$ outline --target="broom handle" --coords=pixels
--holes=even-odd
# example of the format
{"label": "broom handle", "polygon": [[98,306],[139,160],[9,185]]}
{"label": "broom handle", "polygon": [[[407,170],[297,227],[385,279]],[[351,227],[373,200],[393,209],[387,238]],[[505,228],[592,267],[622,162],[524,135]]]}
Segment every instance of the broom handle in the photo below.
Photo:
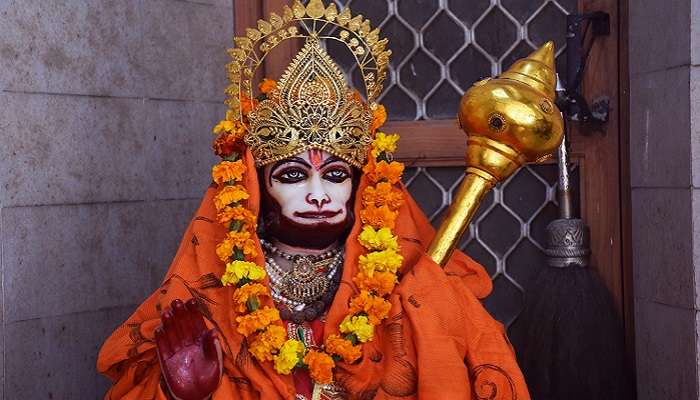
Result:
{"label": "broom handle", "polygon": [[570,179],[568,167],[568,152],[566,142],[566,134],[558,150],[559,192],[558,190],[559,214],[560,219],[569,219],[573,218],[573,209],[571,196],[572,196],[570,184]]}
{"label": "broom handle", "polygon": [[[563,138],[558,150],[558,178],[559,189],[558,193],[559,211],[559,219],[569,219],[573,218],[573,212],[572,195],[570,182],[567,141],[568,137],[568,126],[566,118],[562,112],[562,119],[564,123]],[[566,98],[566,91],[557,73],[556,75],[557,81],[556,92],[560,99]]]}

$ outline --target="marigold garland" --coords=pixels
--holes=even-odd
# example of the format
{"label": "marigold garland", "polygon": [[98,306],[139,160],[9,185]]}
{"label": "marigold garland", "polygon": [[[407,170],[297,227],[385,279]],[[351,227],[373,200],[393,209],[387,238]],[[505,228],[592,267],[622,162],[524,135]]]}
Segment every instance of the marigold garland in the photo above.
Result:
{"label": "marigold garland", "polygon": [[[265,331],[261,333],[251,342],[249,350],[255,358],[261,361],[274,361],[274,354],[278,351],[276,350],[283,346],[287,339],[287,332],[283,327],[272,324]],[[239,312],[244,312],[245,311],[237,311]]]}
{"label": "marigold garland", "polygon": [[287,340],[279,349],[278,354],[274,356],[274,367],[277,372],[283,374],[290,374],[292,370],[303,358],[303,354],[306,350],[304,346],[300,341],[294,340]]}
{"label": "marigold garland", "polygon": [[225,286],[235,286],[233,300],[237,332],[247,338],[251,355],[261,362],[272,361],[274,369],[281,374],[289,374],[297,367],[307,367],[313,380],[321,384],[332,383],[335,362],[355,363],[362,357],[362,343],[372,341],[376,327],[388,316],[391,304],[387,299],[398,282],[397,273],[403,262],[397,238],[392,231],[400,208],[404,201],[402,193],[395,185],[399,183],[404,169],[403,164],[392,160],[391,153],[395,151],[399,136],[376,132],[386,121],[386,111],[382,105],[375,108],[371,130],[375,135],[368,161],[363,170],[370,184],[363,192],[360,219],[364,225],[357,241],[368,251],[358,259],[359,270],[353,281],[361,291],[349,300],[349,312],[338,327],[340,335],[329,335],[321,349],[309,349],[300,341],[288,339],[277,309],[263,304],[271,299],[269,288],[264,282],[266,275],[265,269],[253,262],[258,253],[254,238],[258,218],[243,205],[250,196],[241,184],[247,171],[243,159],[246,115],[278,85],[274,80],[264,79],[260,85],[260,95],[257,99],[241,98],[243,121],[234,120],[231,112],[227,112],[226,118],[214,127],[213,132],[218,135],[213,145],[214,152],[223,160],[212,168],[212,178],[220,188],[214,200],[217,211],[217,220],[230,231],[216,249],[216,253],[226,266],[221,282]]}
{"label": "marigold garland", "polygon": [[389,272],[375,272],[371,277],[362,271],[353,278],[353,282],[357,285],[359,289],[368,291],[378,296],[385,296],[390,295],[398,281],[396,274]]}
{"label": "marigold garland", "polygon": [[332,357],[326,353],[315,350],[309,350],[304,357],[303,362],[309,367],[311,378],[318,382],[331,382],[333,379],[333,368],[335,367],[335,363]]}
{"label": "marigold garland", "polygon": [[357,361],[362,355],[361,346],[352,344],[354,343],[337,335],[330,335],[325,342],[326,351],[331,354],[337,355],[345,362],[351,364]]}

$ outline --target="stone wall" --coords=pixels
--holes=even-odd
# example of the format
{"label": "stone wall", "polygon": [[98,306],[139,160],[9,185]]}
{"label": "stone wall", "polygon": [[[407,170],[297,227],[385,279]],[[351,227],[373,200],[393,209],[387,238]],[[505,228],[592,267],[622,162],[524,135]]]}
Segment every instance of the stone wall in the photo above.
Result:
{"label": "stone wall", "polygon": [[233,35],[233,0],[99,0],[83,1],[7,0],[0,2],[0,214],[2,333],[0,340],[1,399],[101,399],[109,383],[95,372],[96,353],[105,339],[158,284],[170,262],[186,226],[210,180],[209,171],[213,162],[208,131],[223,116],[226,52]]}
{"label": "stone wall", "polygon": [[631,130],[630,135],[634,268],[634,281],[638,399],[643,400],[668,399],[697,399],[700,395],[698,385],[699,380],[700,282],[700,0],[629,0]]}

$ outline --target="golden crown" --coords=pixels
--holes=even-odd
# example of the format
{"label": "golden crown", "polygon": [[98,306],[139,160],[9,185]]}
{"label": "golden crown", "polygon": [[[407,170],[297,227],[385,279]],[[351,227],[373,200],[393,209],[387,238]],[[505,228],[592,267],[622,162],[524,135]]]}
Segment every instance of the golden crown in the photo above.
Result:
{"label": "golden crown", "polygon": [[[358,167],[364,165],[371,140],[370,126],[377,99],[381,92],[391,51],[386,49],[388,39],[380,39],[380,29],[372,29],[369,20],[365,20],[361,15],[353,16],[348,7],[339,13],[334,3],[326,7],[322,0],[311,0],[306,7],[300,1],[296,0],[289,6],[284,6],[282,16],[272,13],[268,21],[260,20],[256,29],[246,29],[246,36],[234,38],[236,48],[229,50],[233,60],[228,66],[231,85],[227,88],[228,104],[235,118],[242,120],[241,100],[254,98],[252,80],[267,54],[283,41],[290,39],[305,39],[306,43],[290,64],[274,90],[247,115],[248,131],[245,140],[250,147],[258,166],[286,158],[305,150],[315,148],[327,151]],[[321,45],[321,40],[334,40],[344,44],[354,56],[365,85],[368,106],[349,88],[343,73]]]}

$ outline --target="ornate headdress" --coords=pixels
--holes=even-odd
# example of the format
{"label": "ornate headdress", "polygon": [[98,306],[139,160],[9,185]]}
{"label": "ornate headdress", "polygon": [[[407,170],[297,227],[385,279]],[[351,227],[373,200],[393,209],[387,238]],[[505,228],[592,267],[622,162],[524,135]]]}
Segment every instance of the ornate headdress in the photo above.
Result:
{"label": "ornate headdress", "polygon": [[[285,71],[276,88],[247,115],[248,129],[245,141],[250,147],[258,166],[286,158],[305,150],[315,148],[327,151],[358,167],[365,163],[371,138],[372,109],[376,107],[376,100],[381,92],[391,51],[386,50],[387,39],[379,39],[379,29],[372,30],[370,22],[359,15],[353,17],[348,7],[339,13],[334,3],[326,7],[321,0],[311,0],[307,6],[296,0],[290,6],[284,6],[282,16],[273,13],[268,21],[258,20],[258,29],[247,29],[245,37],[234,38],[237,47],[229,51],[233,60],[228,66],[231,85],[227,90],[229,97],[227,103],[236,119],[245,120],[241,112],[242,100],[254,98],[252,79],[267,54],[283,41],[290,39],[305,39],[306,43]],[[355,58],[365,85],[368,106],[349,88],[343,73],[321,45],[321,39],[338,41],[346,45]],[[301,33],[302,28],[309,33]]]}

